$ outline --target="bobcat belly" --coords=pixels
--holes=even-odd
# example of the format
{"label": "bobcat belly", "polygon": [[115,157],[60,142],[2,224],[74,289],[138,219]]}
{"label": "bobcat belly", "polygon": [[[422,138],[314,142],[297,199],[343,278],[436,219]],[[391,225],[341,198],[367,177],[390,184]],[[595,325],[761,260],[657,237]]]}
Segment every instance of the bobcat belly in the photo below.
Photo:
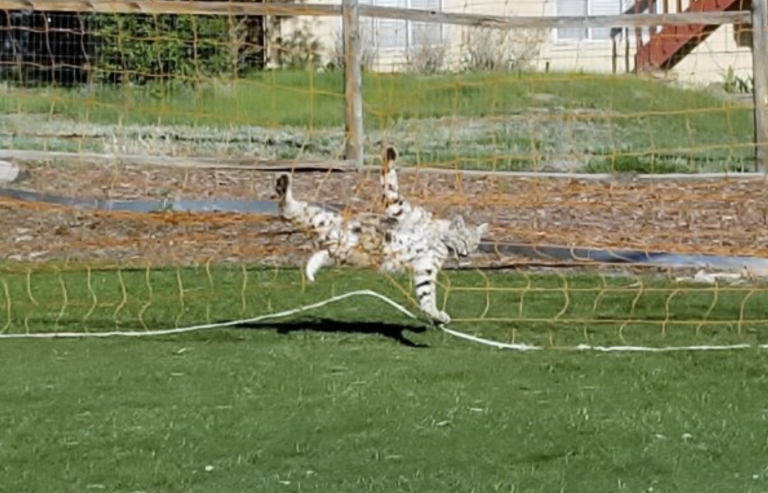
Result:
{"label": "bobcat belly", "polygon": [[387,233],[377,217],[371,217],[363,217],[353,221],[346,225],[343,240],[336,248],[330,246],[329,251],[337,263],[361,267],[379,267],[386,257],[385,249]]}

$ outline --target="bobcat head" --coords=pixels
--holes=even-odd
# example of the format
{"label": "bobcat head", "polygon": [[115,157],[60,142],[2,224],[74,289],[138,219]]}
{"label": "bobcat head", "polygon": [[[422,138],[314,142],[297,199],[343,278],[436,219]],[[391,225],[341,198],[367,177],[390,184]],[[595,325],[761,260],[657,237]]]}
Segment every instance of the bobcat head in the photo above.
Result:
{"label": "bobcat head", "polygon": [[448,249],[451,254],[456,257],[467,257],[477,251],[483,235],[487,232],[488,224],[484,223],[476,227],[468,227],[465,223],[463,217],[459,215],[448,221],[441,222],[440,234],[441,240]]}

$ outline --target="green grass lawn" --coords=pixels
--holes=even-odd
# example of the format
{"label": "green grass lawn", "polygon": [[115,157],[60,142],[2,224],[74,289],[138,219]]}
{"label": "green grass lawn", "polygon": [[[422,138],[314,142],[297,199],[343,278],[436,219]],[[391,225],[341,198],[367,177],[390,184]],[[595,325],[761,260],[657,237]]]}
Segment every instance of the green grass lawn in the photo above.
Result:
{"label": "green grass lawn", "polygon": [[440,346],[416,350],[376,336],[306,333],[282,335],[266,328],[256,332],[224,333],[156,340],[62,341],[3,341],[0,345],[0,398],[0,468],[3,492],[77,491],[250,492],[297,491],[407,491],[430,492],[461,491],[586,491],[760,492],[766,489],[768,359],[760,353],[646,355],[616,354],[512,353],[467,346]]}
{"label": "green grass lawn", "polygon": [[[526,354],[468,344],[410,322],[374,301],[357,299],[287,320],[247,328],[143,339],[0,341],[0,492],[68,491],[165,492],[382,491],[514,491],[759,492],[768,489],[767,440],[768,358],[757,350],[716,353],[622,354],[578,353],[553,349]],[[658,346],[678,342],[763,342],[765,293],[759,284],[736,290],[675,283],[642,276],[627,278],[580,274],[543,274],[458,272],[442,278],[449,290],[448,309],[459,320],[455,328],[505,341],[513,336],[537,342],[619,342],[619,323],[581,324],[559,320],[633,320],[623,336],[635,343]],[[164,328],[209,320],[226,320],[289,308],[364,286],[405,301],[396,284],[406,287],[408,281],[352,270],[322,272],[317,285],[302,287],[299,273],[292,269],[224,267],[135,270],[48,270],[6,264],[0,272],[0,328],[3,332]],[[717,322],[697,329],[682,322],[706,320]]]}
{"label": "green grass lawn", "polygon": [[[700,89],[686,89],[634,76],[610,76],[589,74],[483,73],[431,75],[367,73],[364,78],[365,127],[371,132],[400,139],[406,156],[420,163],[481,168],[531,169],[553,157],[576,157],[587,162],[589,171],[695,171],[701,169],[740,169],[753,157],[753,116],[745,105]],[[51,88],[19,91],[10,90],[0,97],[0,113],[44,116],[97,124],[187,125],[225,127],[245,125],[276,129],[343,129],[343,78],[339,72],[269,71],[226,83],[219,81],[201,84],[197,88],[173,86],[101,86],[71,90]],[[483,118],[483,122],[471,125],[461,120],[466,117]],[[459,118],[454,122],[434,122],[447,117]]]}

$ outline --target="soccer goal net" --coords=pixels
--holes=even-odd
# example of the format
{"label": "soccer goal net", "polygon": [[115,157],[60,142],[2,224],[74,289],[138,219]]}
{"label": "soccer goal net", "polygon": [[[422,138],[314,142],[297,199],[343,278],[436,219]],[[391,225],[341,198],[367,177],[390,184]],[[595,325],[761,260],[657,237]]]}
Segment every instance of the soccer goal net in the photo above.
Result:
{"label": "soccer goal net", "polygon": [[764,185],[767,73],[753,51],[766,34],[752,27],[753,13],[734,2],[721,10],[704,11],[679,2],[601,2],[596,0],[505,2],[453,2],[446,0],[399,2],[291,3],[71,1],[38,0],[33,11],[3,11],[0,26],[0,142],[0,336],[149,334],[168,329],[296,324],[306,328],[392,325],[415,329],[424,325],[412,275],[346,267],[323,269],[311,284],[302,269],[313,249],[306,233],[278,220],[274,189],[279,173],[292,173],[296,196],[350,216],[380,212],[379,150],[386,142],[400,149],[400,192],[413,203],[446,220],[460,215],[469,223],[490,225],[477,254],[446,263],[438,278],[438,308],[451,315],[450,330],[511,347],[756,347],[768,341],[767,241],[768,204]]}

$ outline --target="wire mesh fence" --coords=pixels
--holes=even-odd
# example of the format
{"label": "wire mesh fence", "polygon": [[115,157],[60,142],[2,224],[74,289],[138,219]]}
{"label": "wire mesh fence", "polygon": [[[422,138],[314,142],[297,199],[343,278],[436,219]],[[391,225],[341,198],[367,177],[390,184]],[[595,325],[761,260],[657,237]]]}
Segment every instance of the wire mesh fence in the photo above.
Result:
{"label": "wire mesh fence", "polygon": [[[410,278],[346,269],[328,271],[310,285],[299,268],[311,249],[305,236],[275,219],[274,170],[296,170],[296,193],[309,200],[357,212],[376,212],[379,193],[377,154],[382,141],[396,144],[402,155],[401,179],[404,196],[444,218],[460,214],[471,222],[492,224],[480,252],[470,264],[452,264],[440,279],[440,299],[458,327],[495,340],[563,347],[582,343],[671,345],[763,342],[766,196],[763,182],[746,172],[757,170],[754,91],[760,83],[752,67],[750,13],[738,2],[673,6],[664,2],[537,1],[456,3],[429,1],[391,4],[371,2],[359,5],[362,78],[364,168],[354,173],[348,152],[350,82],[340,5],[189,2],[176,6],[123,2],[71,2],[70,11],[6,12],[4,20],[0,104],[0,154],[17,161],[23,179],[1,188],[0,222],[7,239],[0,246],[0,331],[6,334],[67,331],[144,330],[253,316],[312,303],[348,290],[374,288],[409,306],[415,305]],[[392,317],[386,306],[349,303],[328,309],[332,317]]]}
{"label": "wire mesh fence", "polygon": [[[580,345],[662,348],[701,346],[766,345],[765,290],[757,285],[717,283],[709,284],[641,273],[620,275],[591,271],[578,273],[518,271],[513,275],[473,271],[447,273],[442,280],[441,303],[454,317],[450,327],[494,342],[557,349],[575,348]],[[228,264],[206,264],[195,266],[166,266],[122,267],[69,264],[54,266],[3,266],[0,289],[1,337],[48,335],[95,334],[116,331],[126,335],[220,323],[248,327],[248,319],[319,303],[338,295],[363,289],[377,292],[415,311],[408,279],[400,276],[379,278],[350,270],[328,272],[317,286],[309,286],[297,269]],[[298,315],[311,330],[311,320],[335,320],[341,323],[395,322],[415,329],[420,325],[378,300],[351,299]]]}

